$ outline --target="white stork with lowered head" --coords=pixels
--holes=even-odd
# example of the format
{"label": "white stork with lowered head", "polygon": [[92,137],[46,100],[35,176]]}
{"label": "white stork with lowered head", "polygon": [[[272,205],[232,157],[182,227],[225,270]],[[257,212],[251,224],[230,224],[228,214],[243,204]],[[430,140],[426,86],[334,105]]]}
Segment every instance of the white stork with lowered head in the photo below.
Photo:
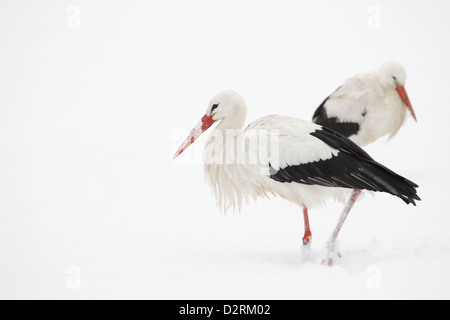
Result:
{"label": "white stork with lowered head", "polygon": [[[388,134],[390,139],[395,136],[406,120],[407,109],[416,122],[416,116],[405,88],[406,72],[402,65],[394,61],[384,62],[377,72],[362,74],[350,78],[332,94],[326,98],[316,110],[313,116],[313,122],[338,132],[362,147]],[[345,208],[339,221],[337,233],[347,217],[350,209],[362,190],[355,189],[348,204]]]}
{"label": "white stork with lowered head", "polygon": [[[420,200],[416,192],[417,184],[397,174],[378,163],[352,141],[342,135],[316,124],[289,117],[273,115],[261,118],[252,123],[243,130],[247,112],[246,105],[242,96],[233,91],[226,91],[216,95],[211,101],[204,115],[174,155],[174,159],[178,156],[214,123],[218,123],[212,132],[206,143],[204,171],[214,191],[219,206],[226,208],[240,206],[241,202],[250,198],[264,197],[270,194],[277,195],[300,206],[303,210],[305,219],[305,233],[303,239],[304,243],[308,242],[311,236],[311,231],[307,217],[307,210],[331,197],[341,201],[347,199],[352,189],[386,192],[398,197],[406,203],[415,205],[415,200]],[[337,234],[328,245],[328,254],[326,262],[331,265],[336,254],[334,244]]]}
{"label": "white stork with lowered head", "polygon": [[401,64],[391,61],[383,64],[378,71],[355,76],[349,79],[333,93],[325,99],[315,112],[313,116],[313,122],[338,132],[349,138],[360,146],[364,146],[386,135],[390,138],[394,137],[406,120],[407,108],[416,122],[417,118],[405,89],[406,72]]}

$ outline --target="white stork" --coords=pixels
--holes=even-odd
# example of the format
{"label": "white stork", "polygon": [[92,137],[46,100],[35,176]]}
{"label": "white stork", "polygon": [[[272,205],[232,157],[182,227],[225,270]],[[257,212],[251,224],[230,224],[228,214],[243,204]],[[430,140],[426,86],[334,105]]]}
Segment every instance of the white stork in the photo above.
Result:
{"label": "white stork", "polygon": [[[389,193],[398,197],[408,204],[420,200],[416,191],[417,185],[409,180],[395,173],[373,160],[367,153],[346,137],[316,124],[289,117],[273,115],[264,117],[250,124],[246,129],[242,130],[246,118],[247,110],[243,97],[233,91],[225,91],[215,96],[211,101],[204,115],[174,155],[174,159],[178,156],[214,123],[218,122],[206,143],[204,171],[214,191],[219,206],[226,210],[230,207],[240,207],[242,201],[251,198],[265,197],[270,194],[277,195],[299,205],[303,210],[305,219],[309,208],[321,203],[329,197],[343,201],[350,195],[352,189],[364,189]],[[311,235],[308,221],[306,219],[304,241],[308,241]],[[335,253],[333,243],[328,246],[329,265]],[[257,154],[257,160],[252,156]]]}
{"label": "white stork", "polygon": [[349,138],[360,146],[364,146],[386,135],[390,138],[396,135],[400,128],[406,120],[406,108],[410,111],[411,115],[417,121],[415,114],[404,86],[406,79],[406,71],[399,63],[391,61],[383,64],[377,72],[358,75],[348,79],[344,84],[322,102],[313,115],[313,122],[338,132]]}
{"label": "white stork", "polygon": [[[395,136],[406,120],[407,108],[416,122],[416,116],[404,86],[406,81],[406,72],[402,65],[397,62],[390,61],[383,64],[378,71],[355,76],[349,79],[333,93],[325,99],[315,112],[313,116],[313,122],[338,132],[353,141],[360,146],[364,146],[388,134],[390,139]],[[361,191],[355,189],[341,216],[333,237],[337,237],[339,231],[348,214]]]}

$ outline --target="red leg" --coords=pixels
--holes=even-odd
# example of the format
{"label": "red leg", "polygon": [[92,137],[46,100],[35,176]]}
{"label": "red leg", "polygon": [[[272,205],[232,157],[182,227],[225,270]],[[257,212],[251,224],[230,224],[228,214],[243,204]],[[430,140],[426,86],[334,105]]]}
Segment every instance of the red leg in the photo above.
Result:
{"label": "red leg", "polygon": [[304,235],[302,239],[303,245],[308,245],[312,239],[312,235],[309,223],[309,220],[307,207],[304,207],[303,212],[304,219],[305,231]]}
{"label": "red leg", "polygon": [[[334,253],[335,248],[336,240],[341,229],[349,213],[361,192],[361,190],[355,189],[354,189],[352,194],[345,207],[336,227],[327,243],[327,247],[329,256],[328,259],[327,264],[331,266],[332,264],[333,266],[333,258],[332,256]],[[323,263],[324,265],[326,261],[324,259]],[[340,253],[336,254],[340,257]]]}

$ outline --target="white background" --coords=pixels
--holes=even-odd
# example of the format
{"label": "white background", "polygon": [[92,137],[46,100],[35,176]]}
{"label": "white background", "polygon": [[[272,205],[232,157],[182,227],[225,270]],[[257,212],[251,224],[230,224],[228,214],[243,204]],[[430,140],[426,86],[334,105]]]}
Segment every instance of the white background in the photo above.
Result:
{"label": "white background", "polygon": [[[448,1],[79,1],[2,1],[0,5],[0,298],[179,298],[266,299],[335,298],[450,298],[449,169],[449,57],[450,5]],[[300,252],[303,222],[300,208],[281,199],[261,200],[244,207],[241,213],[221,215],[203,178],[201,159],[204,136],[174,162],[171,157],[190,129],[204,113],[211,97],[221,90],[234,89],[246,97],[249,122],[266,114],[284,114],[310,120],[315,108],[350,75],[375,70],[385,61],[393,59],[402,63],[408,72],[407,89],[419,122],[415,123],[411,117],[392,141],[381,140],[366,149],[374,158],[420,185],[418,207],[406,206],[401,200],[385,194],[366,195],[355,207],[341,233],[341,261],[332,269],[319,264],[323,247],[337,220],[342,204],[334,203],[309,211],[314,240],[312,261],[302,262]]]}

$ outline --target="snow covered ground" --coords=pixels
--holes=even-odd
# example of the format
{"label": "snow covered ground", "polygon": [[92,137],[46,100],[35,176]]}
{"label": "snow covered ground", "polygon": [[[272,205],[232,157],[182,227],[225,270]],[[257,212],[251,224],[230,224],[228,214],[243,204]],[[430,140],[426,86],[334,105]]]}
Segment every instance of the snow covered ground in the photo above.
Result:
{"label": "snow covered ground", "polygon": [[[450,213],[448,208],[450,139],[448,120],[450,113],[448,98],[450,63],[448,1],[320,1],[300,3],[296,1],[2,1],[0,13],[0,298],[60,298],[299,299],[303,298],[450,299]],[[280,199],[262,200],[244,207],[241,213],[221,215],[204,180],[201,162],[203,137],[176,161],[170,159],[181,141],[205,111],[210,98],[219,91],[232,88],[245,96],[249,110],[248,120],[275,113],[310,119],[317,105],[350,75],[375,69],[387,59],[399,60],[408,71],[407,89],[419,122],[409,120],[392,141],[382,140],[366,148],[374,158],[420,185],[418,207],[406,206],[401,200],[384,194],[366,195],[354,208],[340,235],[341,261],[331,269],[320,264],[322,249],[338,218],[342,205],[331,202],[323,207],[309,210],[313,235],[312,260],[305,262],[301,258],[302,217],[300,208]]]}

